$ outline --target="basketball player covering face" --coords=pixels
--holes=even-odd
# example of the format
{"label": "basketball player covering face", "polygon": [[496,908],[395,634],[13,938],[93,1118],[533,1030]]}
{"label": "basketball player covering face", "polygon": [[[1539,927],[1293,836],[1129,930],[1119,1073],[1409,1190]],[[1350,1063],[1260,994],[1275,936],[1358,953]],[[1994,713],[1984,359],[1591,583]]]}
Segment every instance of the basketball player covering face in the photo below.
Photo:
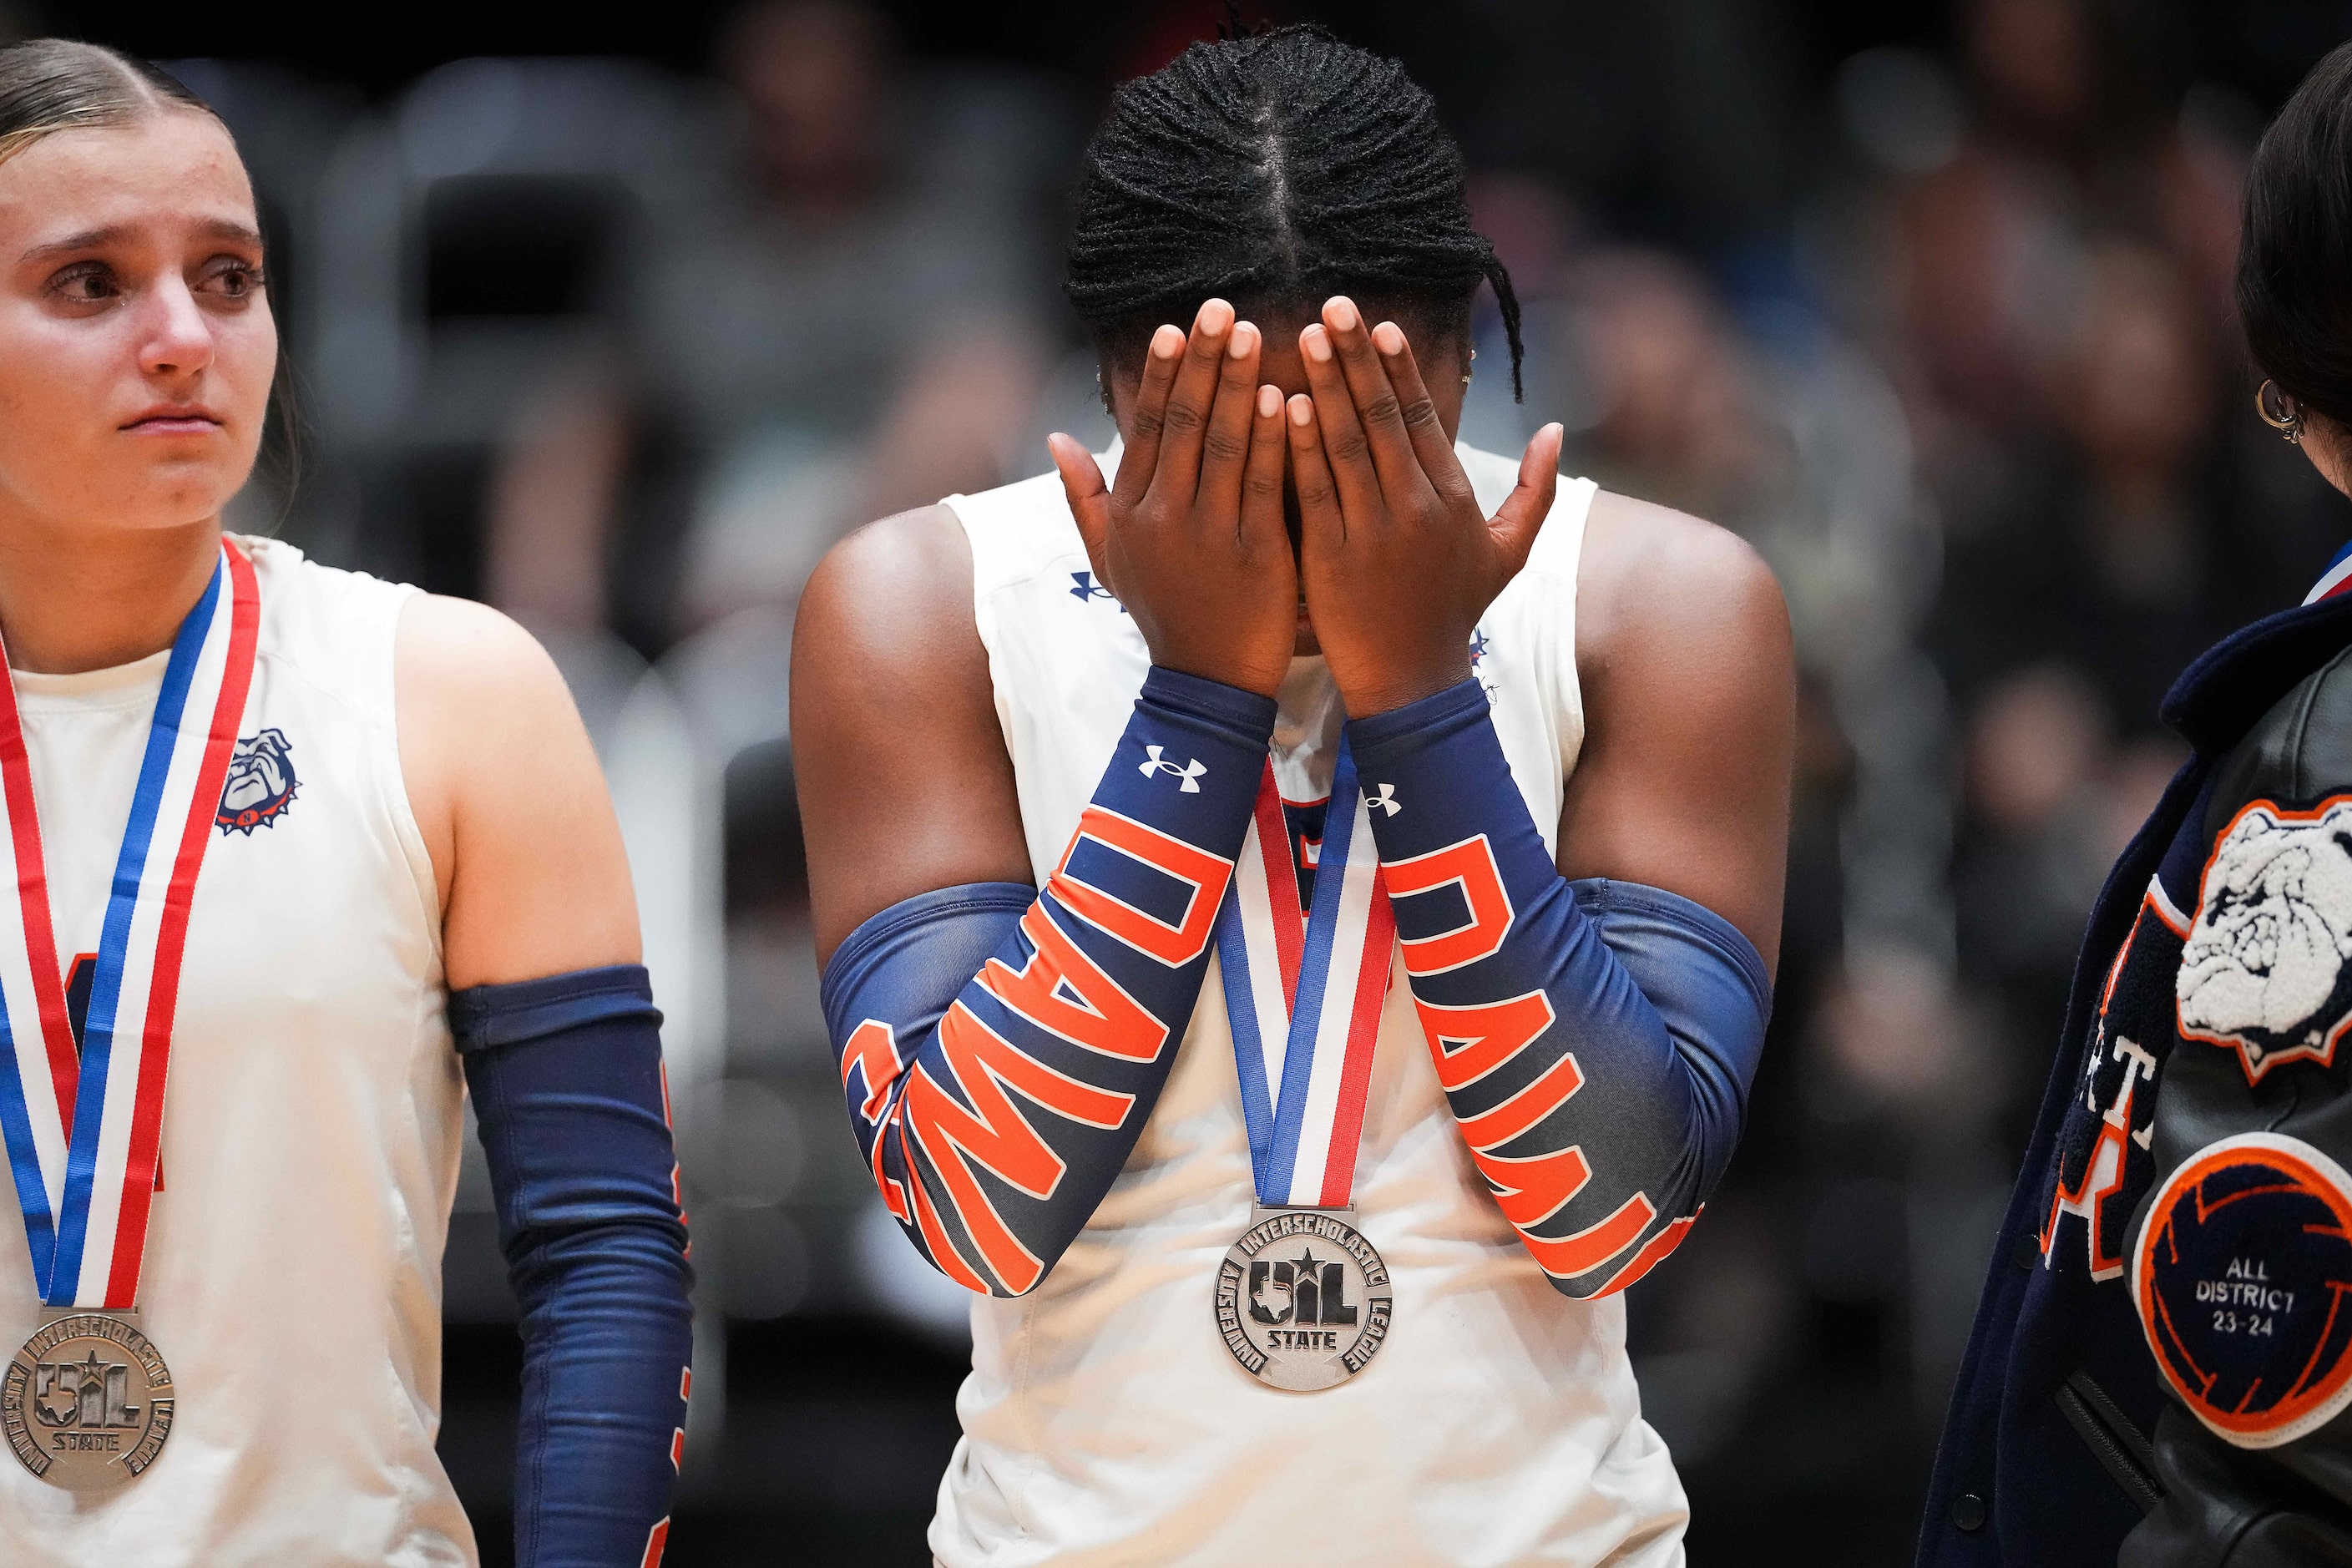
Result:
{"label": "basketball player covering face", "polygon": [[[1679,1562],[1685,1504],[1668,1457],[1639,1417],[1616,1294],[1679,1242],[1730,1152],[1764,1022],[1780,907],[1793,708],[1790,634],[1775,583],[1743,544],[1702,521],[1558,477],[1560,426],[1545,426],[1516,463],[1454,445],[1467,376],[1469,292],[1501,270],[1462,212],[1460,160],[1401,70],[1314,31],[1205,46],[1121,92],[1091,152],[1069,290],[1097,331],[1121,446],[1104,460],[1055,436],[1055,475],[884,521],[840,545],[809,584],[797,629],[793,729],[826,998],[851,1118],[884,1203],[924,1257],[976,1293],[974,1368],[930,1545],[943,1563],[1230,1563],[1289,1551],[1360,1563]],[[1119,235],[1210,279],[1172,325],[1104,297],[1099,261]],[[1432,170],[1417,195],[1354,184],[1417,160]],[[1191,236],[1150,228],[1223,199]]]}
{"label": "basketball player covering face", "polygon": [[0,618],[10,697],[0,720],[9,900],[0,905],[0,1119],[24,1225],[0,1232],[0,1552],[11,1564],[380,1564],[473,1562],[474,1539],[436,1458],[439,1266],[470,1079],[525,1315],[526,1388],[517,1540],[520,1560],[643,1563],[658,1559],[684,1408],[688,1271],[629,876],[598,768],[559,675],[527,634],[489,610],[319,567],[275,541],[223,534],[222,511],[255,465],[278,351],[252,189],[224,125],[162,72],[89,46],[41,40],[0,50]]}

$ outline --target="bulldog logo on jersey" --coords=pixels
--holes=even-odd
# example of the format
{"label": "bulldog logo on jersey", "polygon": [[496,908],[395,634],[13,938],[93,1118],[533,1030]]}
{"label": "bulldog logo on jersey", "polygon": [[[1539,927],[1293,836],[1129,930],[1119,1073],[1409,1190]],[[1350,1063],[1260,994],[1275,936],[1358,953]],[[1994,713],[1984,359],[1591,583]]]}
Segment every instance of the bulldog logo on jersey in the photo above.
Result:
{"label": "bulldog logo on jersey", "polygon": [[297,793],[299,784],[290,759],[290,745],[281,730],[268,727],[256,735],[236,741],[215,821],[224,835],[234,829],[249,837],[257,826],[277,825]]}
{"label": "bulldog logo on jersey", "polygon": [[2179,1027],[2183,1037],[2235,1049],[2250,1083],[2280,1063],[2307,1058],[2327,1066],[2352,1016],[2352,795],[2338,795],[2308,811],[2288,811],[2264,800],[2247,805],[2219,837],[2203,878],[2200,906],[2184,951],[2177,984]]}

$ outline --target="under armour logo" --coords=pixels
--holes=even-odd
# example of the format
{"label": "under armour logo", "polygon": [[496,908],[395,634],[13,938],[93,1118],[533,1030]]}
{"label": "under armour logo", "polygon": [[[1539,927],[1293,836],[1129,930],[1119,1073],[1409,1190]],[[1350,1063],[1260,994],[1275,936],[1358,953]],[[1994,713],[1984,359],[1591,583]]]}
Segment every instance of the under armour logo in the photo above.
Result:
{"label": "under armour logo", "polygon": [[1069,574],[1074,584],[1068,591],[1073,597],[1085,601],[1097,599],[1112,602],[1124,614],[1124,607],[1116,604],[1115,596],[1107,586],[1096,581],[1090,572],[1073,572]]}
{"label": "under armour logo", "polygon": [[1394,797],[1394,784],[1384,783],[1377,785],[1377,794],[1368,800],[1367,805],[1371,808],[1380,810],[1391,817],[1403,808]]}
{"label": "under armour logo", "polygon": [[1209,771],[1204,763],[1196,759],[1181,765],[1173,762],[1163,759],[1161,744],[1150,744],[1146,747],[1149,760],[1139,766],[1139,772],[1148,778],[1162,772],[1174,775],[1180,779],[1180,793],[1201,793],[1197,780]]}

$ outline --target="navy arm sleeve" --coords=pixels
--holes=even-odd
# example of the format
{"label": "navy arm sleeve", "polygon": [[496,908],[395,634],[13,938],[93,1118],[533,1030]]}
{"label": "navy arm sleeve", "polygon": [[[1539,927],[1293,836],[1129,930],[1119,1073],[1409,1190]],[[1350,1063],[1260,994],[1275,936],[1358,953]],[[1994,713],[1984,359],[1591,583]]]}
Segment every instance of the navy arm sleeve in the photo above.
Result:
{"label": "navy arm sleeve", "polygon": [[1581,1299],[1627,1287],[1679,1244],[1735,1149],[1770,1007],[1769,982],[1756,949],[1729,923],[1688,899],[1638,884],[1561,878],[1508,770],[1481,687],[1469,680],[1424,700],[1348,726],[1417,1010],[1451,1108],[1499,1207],[1559,1290]]}
{"label": "navy arm sleeve", "polygon": [[885,1205],[923,1257],[973,1292],[1016,1296],[1034,1288],[1091,1215],[1126,1160],[1163,1086],[1203,981],[1215,921],[1254,805],[1276,713],[1273,700],[1155,667],[1074,837],[1043,890],[991,883],[921,895],[884,910],[849,934],[826,967],[822,992],[854,1131]]}
{"label": "navy arm sleeve", "polygon": [[525,1568],[654,1568],[662,1555],[683,1441],[691,1348],[690,1271],[655,1007],[646,970],[631,964],[452,992],[448,1006],[488,1159],[504,1250],[521,1311],[524,1366],[516,1471],[515,1560]]}

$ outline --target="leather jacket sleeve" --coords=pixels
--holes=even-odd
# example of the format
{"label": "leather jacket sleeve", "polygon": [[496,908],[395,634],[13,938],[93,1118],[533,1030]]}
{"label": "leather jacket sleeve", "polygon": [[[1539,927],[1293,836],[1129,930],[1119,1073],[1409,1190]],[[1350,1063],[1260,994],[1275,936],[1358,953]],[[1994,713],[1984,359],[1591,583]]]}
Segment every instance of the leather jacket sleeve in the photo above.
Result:
{"label": "leather jacket sleeve", "polygon": [[2131,1214],[2123,1253],[2133,1305],[2168,1399],[2152,1443],[2164,1498],[2124,1542],[2123,1568],[2352,1563],[2352,651],[2315,671],[2274,706],[2220,766],[2200,828],[2207,849],[2176,983],[2177,1028],[2147,1131],[2155,1175]]}

